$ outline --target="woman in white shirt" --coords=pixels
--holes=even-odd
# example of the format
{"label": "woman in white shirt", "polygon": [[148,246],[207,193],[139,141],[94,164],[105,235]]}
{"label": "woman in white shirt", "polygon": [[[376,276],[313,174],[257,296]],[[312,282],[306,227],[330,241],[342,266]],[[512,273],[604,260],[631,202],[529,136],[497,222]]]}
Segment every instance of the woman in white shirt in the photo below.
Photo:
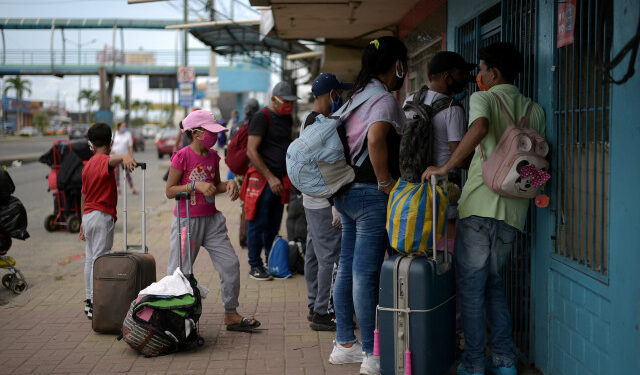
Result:
{"label": "woman in white shirt", "polygon": [[[133,139],[131,133],[127,131],[126,124],[124,121],[117,124],[117,130],[114,135],[111,151],[111,155],[119,155],[128,153],[129,155],[133,156]],[[125,171],[126,180],[130,187],[133,194],[138,194],[138,191],[134,187],[132,178],[129,172]],[[119,194],[120,190],[119,184],[120,182],[120,175],[121,167],[117,167],[115,170],[116,181]]]}

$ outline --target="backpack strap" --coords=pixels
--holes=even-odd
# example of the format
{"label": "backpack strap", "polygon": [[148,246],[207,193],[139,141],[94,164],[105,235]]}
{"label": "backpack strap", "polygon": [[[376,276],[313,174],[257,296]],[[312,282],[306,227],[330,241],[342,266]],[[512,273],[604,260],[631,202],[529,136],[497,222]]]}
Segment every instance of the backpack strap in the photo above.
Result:
{"label": "backpack strap", "polygon": [[267,120],[267,124],[269,128],[271,121],[271,117],[270,112],[267,107],[265,107],[260,110],[261,114],[262,113],[266,116]]}
{"label": "backpack strap", "polygon": [[[344,119],[349,114],[371,98],[376,95],[386,92],[386,90],[382,88],[373,88],[362,92],[358,99],[354,101],[352,96],[342,107],[332,114],[332,117],[340,117]],[[351,108],[347,107],[351,106]]]}
{"label": "backpack strap", "polygon": [[431,115],[434,116],[440,112],[452,106],[456,105],[455,100],[454,98],[450,97],[444,97],[435,101],[430,105],[429,105],[432,109]]}
{"label": "backpack strap", "polygon": [[529,120],[533,106],[533,101],[530,103],[524,116],[522,116],[518,122],[515,121],[504,103],[500,97],[496,93],[492,93],[498,101],[503,111],[508,117],[512,124],[513,124],[517,127],[526,128],[528,127]]}

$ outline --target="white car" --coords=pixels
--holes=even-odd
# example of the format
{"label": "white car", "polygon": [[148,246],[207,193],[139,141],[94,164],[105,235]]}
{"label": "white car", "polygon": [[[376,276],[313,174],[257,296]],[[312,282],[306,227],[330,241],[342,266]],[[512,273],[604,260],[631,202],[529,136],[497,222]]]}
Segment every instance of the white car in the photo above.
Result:
{"label": "white car", "polygon": [[158,131],[158,126],[151,124],[147,124],[142,127],[142,134],[145,139],[153,139],[155,138]]}
{"label": "white car", "polygon": [[18,132],[19,137],[20,136],[30,137],[33,136],[38,136],[41,134],[40,133],[36,128],[32,127],[26,127],[22,129]]}

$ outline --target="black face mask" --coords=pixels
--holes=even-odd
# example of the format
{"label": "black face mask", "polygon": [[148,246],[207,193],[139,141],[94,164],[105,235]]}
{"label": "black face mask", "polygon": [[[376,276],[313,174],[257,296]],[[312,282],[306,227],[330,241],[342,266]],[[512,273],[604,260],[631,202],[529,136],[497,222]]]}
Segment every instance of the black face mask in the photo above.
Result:
{"label": "black face mask", "polygon": [[455,78],[451,77],[451,78],[453,82],[450,84],[448,84],[449,89],[451,93],[456,94],[457,94],[465,90],[467,83],[466,81],[461,82],[456,80]]}

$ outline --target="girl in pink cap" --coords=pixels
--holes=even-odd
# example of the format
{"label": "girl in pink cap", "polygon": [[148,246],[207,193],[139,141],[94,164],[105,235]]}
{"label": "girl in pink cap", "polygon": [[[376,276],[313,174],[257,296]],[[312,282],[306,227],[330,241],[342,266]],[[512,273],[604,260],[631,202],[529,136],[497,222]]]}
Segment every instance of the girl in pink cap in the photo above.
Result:
{"label": "girl in pink cap", "polygon": [[[228,130],[216,122],[214,115],[204,110],[197,110],[190,113],[182,122],[183,128],[192,138],[191,144],[174,153],[171,159],[171,165],[166,187],[166,196],[171,199],[179,192],[187,192],[191,195],[188,201],[180,200],[181,218],[186,218],[186,204],[190,204],[190,232],[192,255],[191,259],[195,260],[201,246],[205,248],[209,254],[214,267],[219,273],[221,281],[221,295],[225,310],[224,322],[228,330],[237,331],[251,331],[259,326],[260,322],[252,318],[243,318],[237,311],[240,286],[239,261],[227,235],[226,218],[216,209],[214,195],[226,192],[232,200],[237,200],[239,193],[238,185],[232,180],[224,182],[220,181],[219,164],[220,158],[215,150],[210,149],[215,145],[219,132]],[[180,246],[178,236],[178,222],[175,209],[172,221],[170,243],[170,251],[167,274],[172,274],[177,267],[180,253]],[[187,274],[192,273],[190,264],[183,264],[183,272]],[[181,220],[180,230],[187,225],[186,220]]]}

